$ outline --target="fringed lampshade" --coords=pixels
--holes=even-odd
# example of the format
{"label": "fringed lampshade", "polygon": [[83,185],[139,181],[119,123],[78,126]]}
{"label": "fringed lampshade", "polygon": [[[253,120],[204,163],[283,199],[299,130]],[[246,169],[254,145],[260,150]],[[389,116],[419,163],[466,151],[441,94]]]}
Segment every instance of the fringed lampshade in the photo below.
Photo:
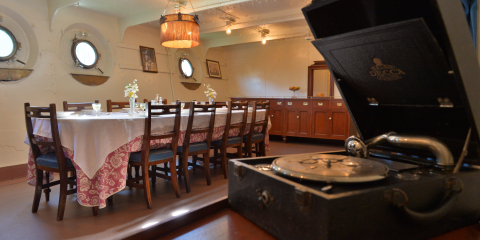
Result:
{"label": "fringed lampshade", "polygon": [[161,30],[160,42],[163,47],[170,48],[190,48],[198,46],[200,41],[199,38],[199,20],[197,15],[193,16],[191,15],[178,13],[178,14],[163,15],[160,19],[160,32]]}

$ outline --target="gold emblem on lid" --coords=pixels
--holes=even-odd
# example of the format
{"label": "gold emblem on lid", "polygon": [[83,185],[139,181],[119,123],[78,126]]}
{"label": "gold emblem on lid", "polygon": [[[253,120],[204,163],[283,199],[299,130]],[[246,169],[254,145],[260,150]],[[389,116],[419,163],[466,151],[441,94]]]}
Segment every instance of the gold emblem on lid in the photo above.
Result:
{"label": "gold emblem on lid", "polygon": [[373,61],[376,65],[376,66],[371,67],[369,72],[372,77],[376,77],[378,80],[389,81],[400,80],[405,73],[400,69],[397,69],[396,66],[392,65],[387,65],[383,64],[381,60],[378,58],[374,58]]}

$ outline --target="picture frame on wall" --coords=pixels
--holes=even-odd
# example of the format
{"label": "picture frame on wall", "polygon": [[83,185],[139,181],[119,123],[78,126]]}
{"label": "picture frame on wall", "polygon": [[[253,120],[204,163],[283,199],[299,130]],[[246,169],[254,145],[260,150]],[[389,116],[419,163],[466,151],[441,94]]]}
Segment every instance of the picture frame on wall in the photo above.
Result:
{"label": "picture frame on wall", "polygon": [[148,47],[140,46],[140,49],[142,64],[143,71],[146,72],[158,73],[157,63],[156,60],[155,49],[153,48]]}
{"label": "picture frame on wall", "polygon": [[207,70],[210,78],[222,78],[221,72],[220,65],[218,61],[208,60],[207,58],[206,62],[207,66]]}

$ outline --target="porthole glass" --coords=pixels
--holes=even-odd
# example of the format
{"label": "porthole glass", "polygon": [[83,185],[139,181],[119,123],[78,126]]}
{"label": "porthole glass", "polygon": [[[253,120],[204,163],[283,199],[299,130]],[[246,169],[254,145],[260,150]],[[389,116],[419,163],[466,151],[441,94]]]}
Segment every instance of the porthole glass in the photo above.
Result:
{"label": "porthole glass", "polygon": [[98,54],[96,49],[94,45],[90,42],[86,40],[76,40],[73,45],[72,48],[72,58],[73,56],[75,62],[80,66],[84,68],[92,68],[97,64],[98,60]]}
{"label": "porthole glass", "polygon": [[0,26],[0,61],[5,61],[9,60],[13,58],[18,48],[16,40],[14,36],[9,30],[5,28]]}
{"label": "porthole glass", "polygon": [[192,77],[194,69],[191,63],[188,59],[184,58],[180,58],[179,62],[179,66],[181,74],[186,78],[188,78]]}

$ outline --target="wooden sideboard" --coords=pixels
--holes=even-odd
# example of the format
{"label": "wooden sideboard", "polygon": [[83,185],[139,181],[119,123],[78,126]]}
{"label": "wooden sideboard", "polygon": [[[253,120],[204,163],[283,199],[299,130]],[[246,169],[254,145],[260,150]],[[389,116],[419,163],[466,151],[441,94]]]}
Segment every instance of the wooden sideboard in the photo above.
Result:
{"label": "wooden sideboard", "polygon": [[232,101],[270,101],[270,118],[272,126],[269,132],[270,135],[278,135],[282,136],[285,142],[287,136],[314,138],[331,139],[344,140],[350,136],[350,116],[346,107],[342,99],[334,99],[329,97],[297,98],[244,98],[232,98]]}

